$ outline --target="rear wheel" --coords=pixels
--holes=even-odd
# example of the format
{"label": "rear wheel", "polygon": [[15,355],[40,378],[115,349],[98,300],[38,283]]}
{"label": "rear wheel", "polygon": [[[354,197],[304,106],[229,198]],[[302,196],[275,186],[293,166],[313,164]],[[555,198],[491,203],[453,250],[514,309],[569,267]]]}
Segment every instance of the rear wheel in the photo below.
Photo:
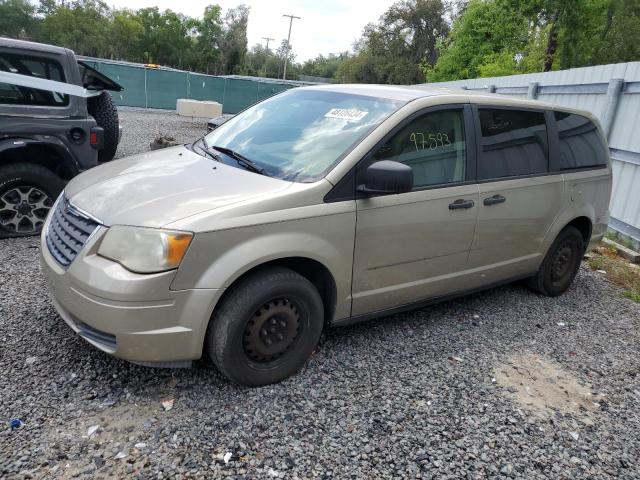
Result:
{"label": "rear wheel", "polygon": [[98,151],[98,161],[103,162],[109,161],[114,158],[117,148],[119,140],[119,121],[117,108],[109,92],[105,90],[99,95],[88,99],[87,107],[89,114],[93,116],[98,126],[102,127],[104,131],[104,145],[102,149]]}
{"label": "rear wheel", "polygon": [[26,236],[39,234],[46,218],[55,200],[65,186],[63,180],[49,170],[37,164],[25,163],[20,163],[0,167],[0,237]]}
{"label": "rear wheel", "polygon": [[261,270],[240,281],[223,301],[209,325],[206,342],[210,356],[220,371],[235,383],[250,386],[260,386],[281,381],[299,370],[316,348],[323,326],[323,304],[317,289],[304,277],[288,269],[276,267]]}
{"label": "rear wheel", "polygon": [[569,287],[577,274],[584,251],[584,241],[582,235],[579,230],[572,226],[566,226],[559,234],[551,246],[537,274],[529,279],[528,286],[535,291],[548,296],[558,296],[565,292]]}

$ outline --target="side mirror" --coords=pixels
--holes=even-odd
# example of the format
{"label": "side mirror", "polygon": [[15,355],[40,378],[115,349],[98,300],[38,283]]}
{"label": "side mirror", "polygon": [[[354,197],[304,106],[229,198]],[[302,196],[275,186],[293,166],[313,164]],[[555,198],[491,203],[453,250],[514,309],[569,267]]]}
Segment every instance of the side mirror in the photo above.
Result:
{"label": "side mirror", "polygon": [[408,192],[412,190],[413,186],[413,171],[411,167],[396,161],[384,160],[372,164],[365,170],[365,184],[357,186],[359,192],[375,194],[395,194]]}

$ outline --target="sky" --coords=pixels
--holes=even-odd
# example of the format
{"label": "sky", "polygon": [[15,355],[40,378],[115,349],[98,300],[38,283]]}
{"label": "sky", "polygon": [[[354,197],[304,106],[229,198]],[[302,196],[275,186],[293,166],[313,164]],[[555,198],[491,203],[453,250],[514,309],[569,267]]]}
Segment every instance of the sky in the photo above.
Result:
{"label": "sky", "polygon": [[193,17],[201,17],[206,5],[217,3],[223,8],[223,12],[242,3],[250,7],[248,30],[248,41],[250,47],[257,43],[265,43],[262,37],[276,38],[268,44],[270,48],[277,48],[282,39],[286,39],[290,20],[281,16],[288,13],[302,18],[293,22],[291,42],[298,63],[315,57],[319,54],[337,53],[352,49],[352,45],[360,36],[364,26],[370,22],[377,22],[380,16],[393,4],[395,0],[221,0],[188,0],[180,2],[169,0],[107,0],[108,4],[115,7],[135,9],[156,6],[162,10],[169,9]]}

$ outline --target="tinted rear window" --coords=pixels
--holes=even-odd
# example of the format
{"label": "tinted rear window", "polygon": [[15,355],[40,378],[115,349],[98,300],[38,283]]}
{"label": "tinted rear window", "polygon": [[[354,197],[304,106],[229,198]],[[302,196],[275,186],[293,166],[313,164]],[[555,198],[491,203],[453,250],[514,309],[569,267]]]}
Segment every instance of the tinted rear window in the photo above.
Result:
{"label": "tinted rear window", "polygon": [[595,124],[587,118],[580,115],[554,111],[559,138],[560,149],[559,162],[559,166],[561,170],[595,167],[603,166],[607,164],[607,155],[606,148],[602,141]]}
{"label": "tinted rear window", "polygon": [[479,112],[481,131],[481,147],[478,176],[482,179],[487,179],[544,173],[548,172],[548,139],[544,113],[524,110],[500,109],[480,108]]}

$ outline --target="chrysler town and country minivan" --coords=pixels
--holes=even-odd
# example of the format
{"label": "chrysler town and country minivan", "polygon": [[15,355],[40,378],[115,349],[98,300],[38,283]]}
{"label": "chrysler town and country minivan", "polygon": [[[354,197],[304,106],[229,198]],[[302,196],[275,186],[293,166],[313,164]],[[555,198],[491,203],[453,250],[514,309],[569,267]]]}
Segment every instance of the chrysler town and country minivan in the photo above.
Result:
{"label": "chrysler town and country minivan", "polygon": [[234,382],[255,386],[279,381],[296,372],[313,352],[325,325],[343,325],[424,305],[522,278],[539,293],[556,297],[571,285],[585,250],[601,240],[607,226],[612,179],[608,150],[599,122],[588,112],[496,95],[417,86],[330,85],[292,89],[250,107],[194,143],[126,158],[97,167],[72,180],[57,200],[43,230],[41,245],[43,263],[57,311],[73,330],[102,351],[147,366],[183,366],[207,352],[221,372]]}

